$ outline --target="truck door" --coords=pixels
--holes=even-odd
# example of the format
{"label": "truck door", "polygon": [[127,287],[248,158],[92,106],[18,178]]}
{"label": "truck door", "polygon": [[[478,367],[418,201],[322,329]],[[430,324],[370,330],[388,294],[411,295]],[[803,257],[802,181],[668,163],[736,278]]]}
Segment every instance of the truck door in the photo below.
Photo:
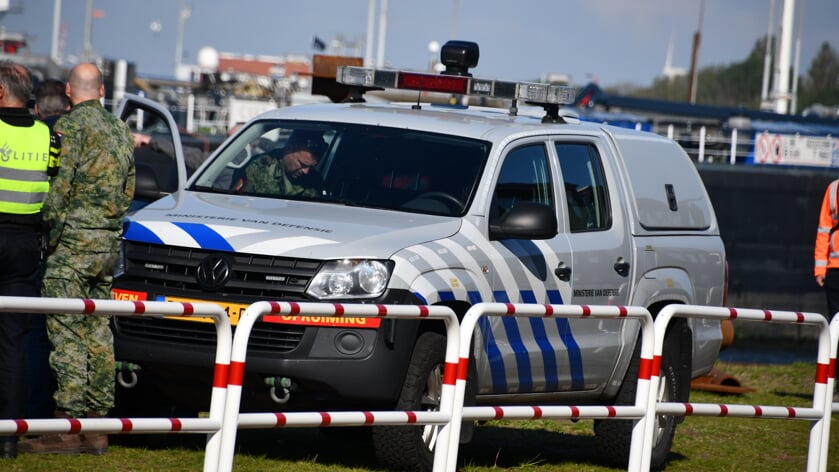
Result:
{"label": "truck door", "polygon": [[[520,393],[556,391],[582,387],[580,355],[579,347],[566,319],[517,318],[511,317],[485,317],[481,320],[476,338],[476,364],[480,381],[479,391],[483,394],[516,392]],[[526,239],[519,237],[491,241],[489,258],[493,270],[491,280],[494,302],[564,304],[571,296],[570,282],[559,279],[555,272],[561,261],[571,265],[572,257],[566,235],[562,232],[545,239]],[[521,204],[538,204],[550,207],[554,217],[558,208],[555,188],[556,172],[551,165],[548,144],[542,140],[522,143],[511,147],[503,158],[493,190],[488,215],[490,228]]]}
{"label": "truck door", "polygon": [[[135,157],[136,175],[135,198],[129,211],[134,211],[162,197],[183,188],[187,179],[187,174],[182,145],[177,125],[170,113],[160,104],[151,100],[131,94],[126,94],[116,113],[119,118],[127,123],[135,137]],[[156,140],[155,145],[151,145],[148,140]],[[141,146],[140,141],[146,141]]]}
{"label": "truck door", "polygon": [[[561,190],[560,231],[565,231],[573,257],[573,264],[566,264],[565,277],[570,277],[572,294],[563,302],[580,305],[626,305],[631,287],[631,244],[619,197],[619,184],[614,173],[609,174],[595,141],[581,140],[555,141],[553,146],[561,176],[559,180]],[[603,366],[617,366],[622,346],[626,346],[632,337],[624,329],[625,322],[616,320],[570,320],[569,324],[583,356],[584,378],[587,386],[600,385],[608,380],[609,369]]]}

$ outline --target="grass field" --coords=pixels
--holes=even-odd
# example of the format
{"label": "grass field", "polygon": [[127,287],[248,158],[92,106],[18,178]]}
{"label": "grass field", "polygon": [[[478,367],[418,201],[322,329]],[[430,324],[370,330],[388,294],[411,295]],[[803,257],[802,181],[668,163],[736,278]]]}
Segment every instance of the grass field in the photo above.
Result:
{"label": "grass field", "polygon": [[[667,471],[775,471],[782,472],[806,470],[809,421],[798,420],[688,417],[679,427],[667,467]],[[536,421],[493,421],[477,427],[473,443],[460,448],[460,470],[466,472],[503,471],[552,471],[597,472],[618,470],[597,465],[591,421],[540,420]],[[234,471],[326,472],[379,471],[363,429],[333,428],[327,433],[312,429],[258,430],[240,431],[234,466]],[[203,435],[128,435],[112,437],[112,448],[106,456],[19,456],[17,460],[0,462],[0,471],[120,471],[193,471],[203,469]],[[744,386],[756,388],[756,392],[739,395],[722,395],[694,390],[691,395],[691,402],[730,403],[769,405],[811,406],[815,366],[811,363],[779,364],[741,364],[721,362],[718,367],[739,379]],[[830,464],[828,470],[839,471],[839,424],[831,427]]]}

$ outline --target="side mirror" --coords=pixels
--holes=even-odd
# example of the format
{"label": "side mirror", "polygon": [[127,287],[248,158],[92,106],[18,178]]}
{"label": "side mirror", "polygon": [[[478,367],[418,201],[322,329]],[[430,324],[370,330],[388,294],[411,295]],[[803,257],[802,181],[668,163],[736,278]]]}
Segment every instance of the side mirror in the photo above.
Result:
{"label": "side mirror", "polygon": [[554,210],[547,205],[531,202],[519,202],[496,224],[489,224],[489,240],[513,239],[550,239],[558,234],[558,223]]}

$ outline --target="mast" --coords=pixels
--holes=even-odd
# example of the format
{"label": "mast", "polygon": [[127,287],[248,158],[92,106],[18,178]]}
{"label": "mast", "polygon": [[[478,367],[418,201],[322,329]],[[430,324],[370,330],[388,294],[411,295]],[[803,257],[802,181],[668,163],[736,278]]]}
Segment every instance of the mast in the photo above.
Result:
{"label": "mast", "polygon": [[784,0],[782,15],[780,42],[778,50],[778,54],[777,67],[775,73],[775,91],[774,95],[775,105],[775,112],[786,115],[789,111],[790,92],[789,88],[790,80],[790,71],[792,36],[795,4],[795,0]]}
{"label": "mast", "polygon": [[693,104],[696,100],[696,93],[698,78],[698,68],[697,64],[698,60],[698,54],[704,11],[704,0],[700,1],[700,7],[698,27],[693,38],[693,44],[691,64],[688,89],[688,101]]}

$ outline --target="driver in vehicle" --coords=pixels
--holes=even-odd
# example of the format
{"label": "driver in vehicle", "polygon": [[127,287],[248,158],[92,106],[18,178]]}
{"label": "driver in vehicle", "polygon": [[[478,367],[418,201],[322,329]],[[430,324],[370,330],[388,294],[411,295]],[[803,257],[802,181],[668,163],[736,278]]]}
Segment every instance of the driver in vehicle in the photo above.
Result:
{"label": "driver in vehicle", "polygon": [[281,150],[278,158],[275,152],[254,156],[244,169],[244,175],[237,179],[232,187],[233,191],[246,193],[265,194],[276,196],[305,196],[309,197],[322,194],[323,183],[319,173],[315,168],[325,152],[327,147],[320,132],[295,131]]}

